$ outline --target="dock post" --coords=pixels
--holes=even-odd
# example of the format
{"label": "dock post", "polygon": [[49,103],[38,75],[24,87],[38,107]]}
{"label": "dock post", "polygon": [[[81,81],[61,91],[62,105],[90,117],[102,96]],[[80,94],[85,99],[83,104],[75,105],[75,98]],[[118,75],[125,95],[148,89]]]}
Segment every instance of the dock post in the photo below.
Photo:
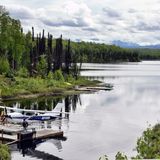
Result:
{"label": "dock post", "polygon": [[37,139],[36,138],[36,132],[35,128],[32,128],[33,136],[33,140]]}

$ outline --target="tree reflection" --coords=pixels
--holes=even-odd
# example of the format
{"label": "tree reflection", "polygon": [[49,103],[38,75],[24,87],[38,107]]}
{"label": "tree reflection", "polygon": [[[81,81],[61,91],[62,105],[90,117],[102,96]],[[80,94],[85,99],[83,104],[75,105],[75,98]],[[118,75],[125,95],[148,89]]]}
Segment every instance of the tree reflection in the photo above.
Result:
{"label": "tree reflection", "polygon": [[[30,141],[26,140],[28,141],[22,141],[17,144],[17,146],[13,145],[11,146],[11,150],[13,151],[18,149],[21,153],[23,157],[28,156],[34,157],[39,159],[39,158],[41,159],[54,160],[52,159],[57,160],[62,160],[62,159],[58,157],[48,153],[42,151],[36,150],[36,147],[42,143],[46,142],[43,140]],[[62,146],[61,141],[66,139],[59,140],[61,139],[59,139],[53,139],[49,140],[46,140],[56,146],[57,149],[60,150],[62,149]]]}
{"label": "tree reflection", "polygon": [[[51,128],[54,129],[54,127],[59,128],[57,129],[65,131],[65,129],[69,130],[69,121],[70,115],[72,112],[76,112],[78,102],[81,105],[80,95],[69,95],[71,96],[52,98],[45,98],[32,100],[28,100],[12,102],[9,103],[10,106],[16,107],[24,109],[41,110],[46,110],[51,111],[55,109],[56,107],[61,108],[60,111],[60,118],[52,121],[47,121],[39,123],[36,123],[36,127],[42,126],[41,127],[41,129],[46,127],[43,126],[46,124],[47,128]],[[34,141],[30,142],[28,141],[24,143],[18,144],[16,150],[19,149],[23,156],[27,155],[28,156],[39,158],[44,158],[51,159],[60,160],[62,159],[51,154],[45,153],[46,152],[36,150],[37,145],[46,141],[42,140],[39,140],[41,141]],[[64,140],[65,139],[49,139],[51,140],[46,140],[54,144],[58,150],[61,150],[63,147],[62,143],[60,142]],[[14,150],[13,147],[12,150]]]}
{"label": "tree reflection", "polygon": [[[70,96],[67,96],[64,101],[65,101],[65,112],[69,113],[71,109],[71,100]],[[69,120],[69,114],[65,114],[65,118],[68,118]]]}

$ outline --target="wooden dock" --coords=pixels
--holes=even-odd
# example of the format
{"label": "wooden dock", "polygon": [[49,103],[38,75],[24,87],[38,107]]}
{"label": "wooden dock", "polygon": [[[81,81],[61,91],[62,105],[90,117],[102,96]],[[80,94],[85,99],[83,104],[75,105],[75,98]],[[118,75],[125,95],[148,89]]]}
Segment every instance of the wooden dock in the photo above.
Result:
{"label": "wooden dock", "polygon": [[[4,141],[8,141],[10,142],[6,144],[11,144],[15,143],[19,141],[18,138],[18,134],[22,132],[24,132],[23,128],[22,128],[19,126],[14,125],[8,126],[4,126],[0,125],[0,140]],[[35,141],[37,139],[47,139],[52,138],[63,137],[63,131],[58,131],[50,129],[48,129],[34,130],[28,129],[28,131],[36,133],[35,134],[35,138],[34,136]]]}
{"label": "wooden dock", "polygon": [[89,92],[96,92],[101,90],[108,91],[112,90],[114,88],[110,87],[105,87],[101,86],[103,87],[99,86],[101,87],[84,87],[76,88],[75,90],[79,91],[83,91],[86,92],[84,91]]}

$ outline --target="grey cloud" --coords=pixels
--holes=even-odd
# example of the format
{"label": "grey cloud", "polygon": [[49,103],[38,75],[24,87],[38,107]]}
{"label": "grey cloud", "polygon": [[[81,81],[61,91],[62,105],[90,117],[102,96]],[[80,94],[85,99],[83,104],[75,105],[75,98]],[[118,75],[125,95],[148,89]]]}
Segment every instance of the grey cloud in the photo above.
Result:
{"label": "grey cloud", "polygon": [[31,19],[35,18],[35,16],[33,12],[29,9],[25,7],[18,7],[12,6],[14,7],[10,6],[6,8],[9,10],[10,15],[18,19]]}
{"label": "grey cloud", "polygon": [[85,19],[85,17],[81,17],[80,15],[75,17],[63,18],[59,18],[59,20],[57,16],[57,19],[53,18],[55,20],[49,19],[47,14],[42,15],[38,12],[40,12],[38,9],[33,11],[30,8],[22,6],[10,5],[6,7],[9,11],[11,16],[17,19],[25,20],[29,20],[33,19],[38,20],[44,24],[48,26],[58,27],[59,26],[77,27],[85,27],[89,26],[88,22]]}
{"label": "grey cloud", "polygon": [[127,11],[130,13],[136,13],[138,11],[132,8]]}
{"label": "grey cloud", "polygon": [[86,27],[82,29],[85,31],[96,32],[98,32],[98,29],[91,27]]}
{"label": "grey cloud", "polygon": [[66,21],[68,22],[64,21],[66,22],[62,21],[59,21],[55,20],[57,21],[53,20],[43,19],[42,21],[45,25],[55,27],[67,25],[69,26],[73,26],[74,23],[71,21]]}
{"label": "grey cloud", "polygon": [[101,23],[106,25],[111,26],[115,25],[116,22],[114,21],[115,22],[106,20],[102,19],[104,20],[101,20]]}
{"label": "grey cloud", "polygon": [[148,32],[160,31],[160,26],[157,24],[148,24],[144,22],[140,22],[134,27],[141,31],[150,31]]}
{"label": "grey cloud", "polygon": [[117,11],[111,8],[107,7],[105,8],[103,8],[103,12],[108,16],[112,18],[120,18],[121,16],[121,14]]}
{"label": "grey cloud", "polygon": [[117,29],[110,28],[106,29],[111,32],[115,32]]}
{"label": "grey cloud", "polygon": [[77,23],[79,26],[80,27],[90,26],[89,25],[89,23],[84,20],[84,17],[80,17],[76,18]]}
{"label": "grey cloud", "polygon": [[96,38],[92,38],[89,40],[94,41],[100,41],[100,39]]}
{"label": "grey cloud", "polygon": [[130,33],[137,33],[139,32],[135,29],[137,28],[131,28],[129,27],[124,29],[126,30]]}
{"label": "grey cloud", "polygon": [[77,19],[67,20],[63,19],[65,20],[56,20],[42,19],[42,21],[45,25],[55,27],[63,26],[72,27],[84,27],[89,25],[82,19],[84,18],[75,18]]}

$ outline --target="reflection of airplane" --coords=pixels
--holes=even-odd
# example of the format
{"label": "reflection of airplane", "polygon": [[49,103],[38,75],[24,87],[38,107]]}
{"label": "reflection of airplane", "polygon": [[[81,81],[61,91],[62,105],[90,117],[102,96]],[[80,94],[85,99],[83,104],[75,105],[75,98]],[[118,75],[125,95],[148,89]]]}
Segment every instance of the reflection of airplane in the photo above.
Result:
{"label": "reflection of airplane", "polygon": [[65,137],[61,137],[63,138],[56,138],[45,140],[41,141],[43,140],[40,140],[35,142],[36,146],[37,146],[42,143],[45,142],[51,143],[52,144],[59,150],[63,149],[62,148],[62,143],[60,142],[65,141],[68,139]]}
{"label": "reflection of airplane", "polygon": [[58,150],[61,150],[62,149],[62,145],[60,140],[56,139],[52,139],[48,140],[48,142],[54,144]]}
{"label": "reflection of airplane", "polygon": [[[44,142],[44,140],[42,141],[43,140],[40,140],[36,141],[32,143],[31,142],[29,146],[27,143],[27,146],[25,142],[23,143],[22,141],[21,145],[19,144],[18,143],[17,148],[15,144],[10,146],[12,147],[11,148],[12,152],[15,151],[17,151],[19,149],[23,155],[24,157],[25,155],[28,156],[35,157],[39,159],[56,160],[63,160],[60,158],[45,152],[34,149],[39,145]],[[49,143],[51,143],[55,145],[58,150],[61,150],[62,148],[61,140],[62,141],[63,139],[63,141],[67,139],[65,138],[61,139],[50,139],[46,141]]]}

